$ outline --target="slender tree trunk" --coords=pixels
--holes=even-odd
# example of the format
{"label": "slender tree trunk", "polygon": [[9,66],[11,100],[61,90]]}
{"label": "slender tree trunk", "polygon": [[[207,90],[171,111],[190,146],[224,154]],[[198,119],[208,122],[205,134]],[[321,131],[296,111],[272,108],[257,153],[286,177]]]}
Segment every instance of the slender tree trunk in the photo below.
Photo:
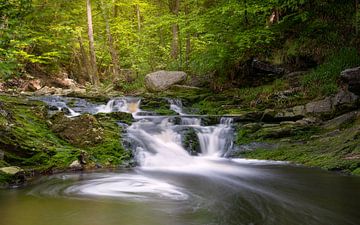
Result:
{"label": "slender tree trunk", "polygon": [[249,25],[248,15],[247,0],[244,0],[245,10],[244,14],[245,24],[246,26]]}
{"label": "slender tree trunk", "polygon": [[139,5],[138,4],[135,6],[136,10],[137,19],[138,29],[139,34],[141,31],[141,13]]}
{"label": "slender tree trunk", "polygon": [[97,69],[96,56],[94,44],[93,29],[92,17],[91,6],[91,1],[89,0],[86,1],[87,5],[87,16],[88,28],[89,48],[90,52],[91,72],[90,79],[91,77],[91,82],[96,86],[100,85],[99,84],[98,71]]}
{"label": "slender tree trunk", "polygon": [[113,14],[114,18],[118,17],[118,13],[119,9],[118,5],[116,5],[116,0],[113,0],[112,2],[114,6],[113,10]]}
{"label": "slender tree trunk", "polygon": [[[172,26],[172,40],[171,55],[173,59],[177,59],[179,55],[179,25],[176,23],[175,22]],[[178,16],[179,11],[180,7],[180,0],[173,0],[171,1],[170,2],[170,8],[172,13],[176,16]]]}
{"label": "slender tree trunk", "polygon": [[100,3],[102,12],[106,27],[106,33],[108,41],[109,49],[109,51],[111,55],[113,67],[113,76],[116,78],[118,78],[120,74],[120,69],[118,55],[114,46],[114,43],[110,27],[109,20],[107,16],[107,11],[103,2],[103,0],[101,0]]}
{"label": "slender tree trunk", "polygon": [[[80,67],[82,67],[81,72],[82,70],[82,79],[84,79],[91,74],[90,69],[89,71],[90,67],[88,58],[88,54],[86,52],[81,35],[82,34],[79,34],[78,39],[80,47],[80,54],[81,62]],[[91,76],[90,79],[91,83],[92,82],[91,80]]]}
{"label": "slender tree trunk", "polygon": [[355,17],[356,15],[355,24],[355,33],[357,37],[359,34],[359,22],[360,24],[359,19],[360,15],[359,14],[359,0],[355,0]]}
{"label": "slender tree trunk", "polygon": [[[185,58],[185,62],[186,68],[189,68],[190,55],[191,51],[191,36],[189,32],[190,31],[187,31],[186,36],[186,43]],[[188,17],[190,12],[188,2],[187,3],[185,6],[186,23],[186,26],[189,26],[189,22]]]}

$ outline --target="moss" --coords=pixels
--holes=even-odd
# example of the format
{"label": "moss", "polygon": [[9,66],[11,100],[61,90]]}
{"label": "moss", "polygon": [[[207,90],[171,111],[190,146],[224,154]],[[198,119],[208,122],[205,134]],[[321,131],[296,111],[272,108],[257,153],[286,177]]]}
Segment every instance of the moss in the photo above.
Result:
{"label": "moss", "polygon": [[146,98],[142,99],[141,104],[141,109],[147,111],[154,112],[159,115],[176,115],[177,113],[170,109],[170,105],[168,101],[165,97],[161,97],[147,96]]}
{"label": "moss", "polygon": [[[342,171],[348,173],[357,174],[360,166],[360,136],[359,134],[360,126],[355,124],[355,125],[347,129],[339,131],[334,131],[327,133],[319,133],[321,131],[317,128],[313,128],[309,132],[318,133],[318,136],[310,136],[304,131],[301,142],[294,142],[295,138],[290,142],[283,142],[278,149],[270,150],[259,150],[241,153],[241,157],[272,160],[276,160],[289,161],[306,165],[320,167],[324,169],[335,171]],[[273,139],[268,140],[273,142]],[[301,133],[298,134],[300,138]]]}
{"label": "moss", "polygon": [[53,132],[59,135],[62,139],[67,140],[71,145],[79,147],[92,146],[102,142],[103,140],[103,134],[104,130],[93,115],[85,114],[75,118],[70,118],[66,117],[63,113],[61,113],[54,116],[52,120],[52,124],[51,128]]}
{"label": "moss", "polygon": [[130,160],[132,153],[129,151],[125,150],[122,144],[121,140],[122,128],[116,124],[116,120],[103,117],[99,119],[99,122],[104,129],[104,138],[103,142],[95,146],[90,147],[85,149],[89,154],[93,161],[99,164],[106,166],[112,165],[117,166],[122,164],[126,161]]}
{"label": "moss", "polygon": [[[90,160],[87,162],[90,166],[98,162],[106,166],[117,166],[132,155],[125,151],[121,144],[120,137],[120,127],[115,123],[120,120],[127,123],[131,123],[131,115],[112,115],[96,118],[90,115],[84,115],[76,119],[70,119],[60,115],[56,118],[51,119],[47,118],[47,110],[43,103],[36,101],[30,101],[22,98],[0,95],[0,100],[3,110],[5,109],[8,115],[4,120],[7,126],[0,130],[0,150],[5,153],[4,160],[0,160],[0,165],[10,166],[19,166],[28,171],[39,173],[48,173],[57,170],[66,169],[72,161],[79,159],[84,151],[88,153]],[[57,120],[57,127],[54,131],[58,129],[65,131],[66,135],[58,135],[51,130],[49,126],[54,126],[54,120]],[[99,130],[101,130],[101,140],[96,141],[92,134],[99,136]],[[75,142],[71,141],[70,137],[77,137]],[[93,143],[83,143],[85,138]]]}
{"label": "moss", "polygon": [[12,181],[13,177],[14,176],[10,175],[0,172],[0,189],[1,187],[5,187],[8,186]]}

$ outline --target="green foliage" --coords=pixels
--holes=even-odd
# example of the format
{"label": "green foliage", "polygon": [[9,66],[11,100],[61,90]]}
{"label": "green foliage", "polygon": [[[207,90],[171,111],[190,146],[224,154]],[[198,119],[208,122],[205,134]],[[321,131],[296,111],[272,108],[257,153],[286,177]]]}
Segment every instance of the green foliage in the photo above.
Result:
{"label": "green foliage", "polygon": [[337,85],[340,74],[344,69],[354,67],[360,65],[360,56],[356,49],[345,48],[328,57],[324,64],[320,65],[320,66],[304,76],[302,82],[303,85],[307,91],[307,95],[311,98],[320,97],[336,93],[338,89],[338,85]]}
{"label": "green foliage", "polygon": [[[120,89],[128,93],[143,86],[143,75],[149,72],[162,69],[175,70],[185,70],[193,75],[215,74],[214,79],[216,86],[228,86],[229,74],[242,63],[254,57],[261,58],[275,58],[278,63],[293,63],[297,57],[309,57],[320,63],[330,53],[356,43],[354,28],[359,20],[353,6],[353,1],[348,0],[344,1],[274,0],[267,1],[251,0],[220,0],[214,1],[200,0],[191,0],[181,1],[178,16],[171,12],[169,2],[164,1],[144,0],[131,1],[125,0],[104,1],[92,0],[92,4],[95,47],[99,72],[103,81],[113,80],[114,62],[111,54],[107,27],[112,37],[113,46],[119,58],[118,63],[122,69],[129,69],[140,75],[133,84],[122,84]],[[36,74],[40,71],[50,76],[62,70],[79,80],[88,80],[88,72],[86,68],[89,61],[86,10],[86,2],[61,0],[52,1],[36,0],[0,0],[0,14],[2,19],[0,26],[0,78],[7,78],[27,73]],[[171,58],[173,36],[171,28],[176,23],[179,27],[178,55]],[[329,85],[323,93],[331,93],[335,86]],[[278,20],[270,21],[270,17],[275,15]],[[139,18],[135,9],[139,8]]]}

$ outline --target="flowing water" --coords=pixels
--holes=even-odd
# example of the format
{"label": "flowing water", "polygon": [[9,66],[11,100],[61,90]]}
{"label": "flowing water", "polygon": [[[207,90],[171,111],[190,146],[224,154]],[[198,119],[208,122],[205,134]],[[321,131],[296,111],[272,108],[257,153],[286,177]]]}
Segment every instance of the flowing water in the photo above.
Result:
{"label": "flowing water", "polygon": [[[0,225],[159,225],[243,225],[300,225],[304,224],[345,225],[360,225],[360,177],[342,176],[312,168],[307,168],[283,162],[279,162],[223,158],[233,147],[233,130],[231,118],[222,118],[217,126],[203,126],[201,117],[186,115],[180,101],[170,100],[170,107],[180,115],[179,117],[149,116],[139,109],[140,99],[122,98],[114,99],[103,105],[92,104],[79,99],[49,98],[41,99],[50,105],[53,112],[67,107],[66,113],[71,117],[77,114],[122,111],[132,113],[136,121],[127,128],[126,138],[131,144],[138,165],[134,168],[110,171],[62,174],[42,178],[25,188],[5,191],[0,191]],[[190,133],[199,143],[199,151],[192,155],[185,147],[186,136]],[[73,107],[68,106],[70,101],[75,102]]]}

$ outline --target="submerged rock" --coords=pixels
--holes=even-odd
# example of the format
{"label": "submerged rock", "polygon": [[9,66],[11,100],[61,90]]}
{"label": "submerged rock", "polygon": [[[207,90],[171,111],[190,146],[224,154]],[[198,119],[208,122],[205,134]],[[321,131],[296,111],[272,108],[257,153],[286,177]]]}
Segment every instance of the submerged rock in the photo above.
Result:
{"label": "submerged rock", "polygon": [[187,77],[187,73],[180,71],[159,71],[145,75],[145,85],[148,90],[154,92],[163,91],[171,87],[172,85],[179,84],[185,81]]}

